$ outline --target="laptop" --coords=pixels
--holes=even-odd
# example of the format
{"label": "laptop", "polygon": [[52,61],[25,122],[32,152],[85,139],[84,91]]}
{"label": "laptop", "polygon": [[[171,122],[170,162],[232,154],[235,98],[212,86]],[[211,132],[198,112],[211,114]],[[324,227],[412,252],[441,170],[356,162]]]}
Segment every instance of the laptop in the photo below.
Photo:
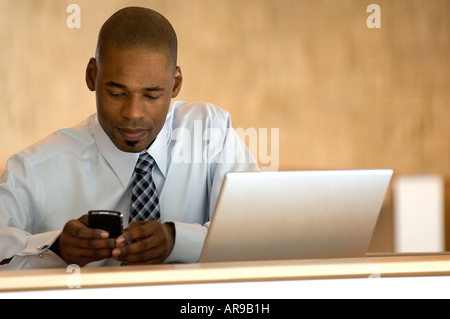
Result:
{"label": "laptop", "polygon": [[216,262],[276,260],[365,257],[393,174],[393,170],[342,170],[337,171],[258,172],[230,173],[226,175],[200,258],[200,263]]}

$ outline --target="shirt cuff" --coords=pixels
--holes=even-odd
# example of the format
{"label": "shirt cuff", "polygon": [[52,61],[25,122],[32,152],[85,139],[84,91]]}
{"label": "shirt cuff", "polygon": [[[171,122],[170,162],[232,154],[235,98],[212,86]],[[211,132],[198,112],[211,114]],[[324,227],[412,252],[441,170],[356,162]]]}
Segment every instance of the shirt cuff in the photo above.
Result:
{"label": "shirt cuff", "polygon": [[199,261],[201,255],[205,240],[208,228],[199,224],[188,224],[186,223],[174,222],[175,228],[175,242],[174,247],[171,253],[165,262],[166,263],[195,263]]}
{"label": "shirt cuff", "polygon": [[60,236],[61,231],[53,231],[29,236],[28,244],[26,248],[15,256],[9,265],[13,267],[15,263],[22,265],[29,264],[28,268],[34,269],[55,268],[67,267],[67,263],[63,261],[60,257],[50,250],[50,248]]}

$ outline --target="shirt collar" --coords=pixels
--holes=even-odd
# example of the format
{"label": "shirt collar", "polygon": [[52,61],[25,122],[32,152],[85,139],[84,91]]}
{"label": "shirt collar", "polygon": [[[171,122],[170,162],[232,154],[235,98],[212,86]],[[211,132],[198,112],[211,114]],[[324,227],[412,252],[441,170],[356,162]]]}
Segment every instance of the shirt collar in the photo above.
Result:
{"label": "shirt collar", "polygon": [[[113,143],[104,131],[99,122],[96,115],[92,131],[92,132],[98,148],[100,152],[109,164],[121,182],[124,188],[128,187],[132,179],[136,164],[139,157],[139,153],[130,153],[119,150]],[[168,144],[170,132],[168,125],[165,125],[149,149],[148,152],[154,159],[163,176],[166,177],[167,171],[167,160]]]}
{"label": "shirt collar", "polygon": [[163,176],[166,177],[167,173],[168,163],[168,151],[170,139],[171,132],[171,128],[168,120],[166,122],[161,131],[157,137],[148,150],[148,153],[152,156],[156,163]]}

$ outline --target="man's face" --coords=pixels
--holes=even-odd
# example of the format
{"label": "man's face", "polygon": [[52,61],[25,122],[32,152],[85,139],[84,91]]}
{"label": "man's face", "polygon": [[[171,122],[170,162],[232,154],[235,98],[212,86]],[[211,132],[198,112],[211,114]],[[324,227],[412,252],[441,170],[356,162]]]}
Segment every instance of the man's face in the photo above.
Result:
{"label": "man's face", "polygon": [[98,118],[102,127],[116,147],[125,152],[137,153],[149,147],[154,141],[164,125],[171,99],[177,96],[181,87],[182,79],[181,70],[177,67],[175,73],[166,54],[144,49],[119,49],[112,47],[102,56],[100,61],[90,60],[87,70],[86,78],[89,89],[96,92]]}

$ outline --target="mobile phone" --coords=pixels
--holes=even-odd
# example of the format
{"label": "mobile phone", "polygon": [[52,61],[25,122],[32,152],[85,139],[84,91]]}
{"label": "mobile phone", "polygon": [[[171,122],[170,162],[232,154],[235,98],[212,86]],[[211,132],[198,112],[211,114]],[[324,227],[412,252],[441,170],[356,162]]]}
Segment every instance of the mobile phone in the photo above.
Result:
{"label": "mobile phone", "polygon": [[88,212],[88,218],[89,228],[105,230],[105,231],[109,232],[109,238],[117,238],[122,234],[123,230],[123,214],[119,212],[114,211],[102,210],[94,210]]}

